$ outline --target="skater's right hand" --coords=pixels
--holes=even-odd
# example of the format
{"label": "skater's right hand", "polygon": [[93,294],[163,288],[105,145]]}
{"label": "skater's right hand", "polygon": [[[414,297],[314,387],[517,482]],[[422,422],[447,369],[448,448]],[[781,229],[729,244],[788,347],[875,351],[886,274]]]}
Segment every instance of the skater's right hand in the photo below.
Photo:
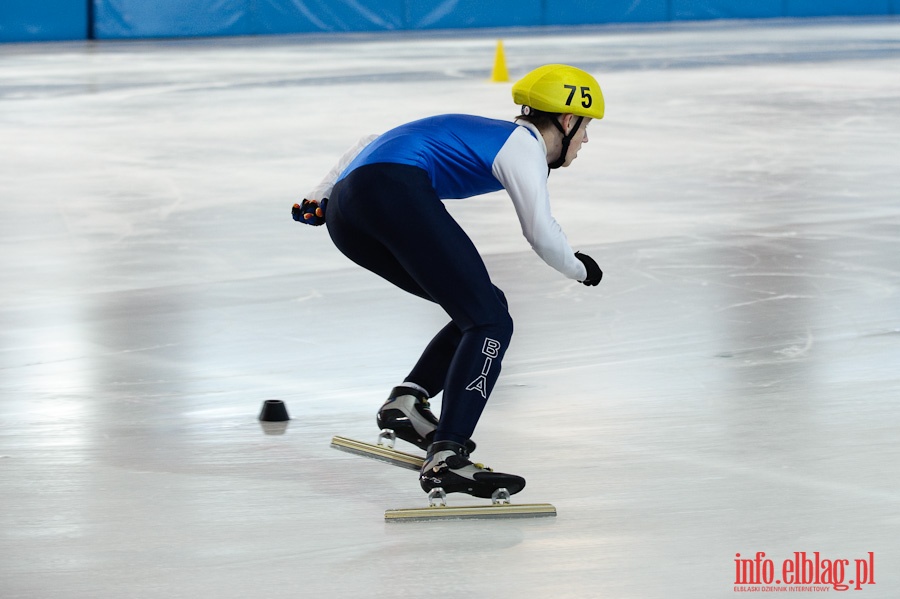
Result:
{"label": "skater's right hand", "polygon": [[594,286],[598,285],[602,278],[603,274],[597,263],[589,256],[580,252],[576,252],[575,257],[579,259],[584,265],[587,272],[587,276],[581,283],[587,286]]}
{"label": "skater's right hand", "polygon": [[314,226],[319,226],[325,223],[325,213],[327,202],[327,198],[325,198],[320,201],[303,199],[302,204],[294,204],[292,208],[292,216],[295,221]]}

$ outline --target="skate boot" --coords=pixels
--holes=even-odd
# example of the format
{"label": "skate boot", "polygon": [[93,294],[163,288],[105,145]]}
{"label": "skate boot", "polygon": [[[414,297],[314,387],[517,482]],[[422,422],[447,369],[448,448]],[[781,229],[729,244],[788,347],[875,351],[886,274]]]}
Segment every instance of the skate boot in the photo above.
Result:
{"label": "skate boot", "polygon": [[497,489],[504,488],[512,495],[522,490],[525,485],[525,479],[515,475],[494,472],[480,464],[473,463],[468,459],[469,453],[463,445],[447,441],[439,441],[432,445],[421,471],[420,482],[422,489],[427,492],[440,486],[447,493],[460,492],[482,498],[490,498]]}
{"label": "skate boot", "polygon": [[397,437],[426,450],[431,443],[438,424],[438,420],[431,411],[427,396],[423,393],[410,387],[399,386],[392,389],[389,397],[378,411],[376,419],[379,428],[392,430]]}
{"label": "skate boot", "polygon": [[[410,387],[399,386],[392,389],[389,397],[378,411],[376,419],[378,426],[382,429],[388,429],[393,431],[397,437],[427,451],[433,440],[434,434],[439,422],[430,409],[428,398],[424,393]],[[475,442],[469,441],[466,446],[469,453],[475,450]]]}

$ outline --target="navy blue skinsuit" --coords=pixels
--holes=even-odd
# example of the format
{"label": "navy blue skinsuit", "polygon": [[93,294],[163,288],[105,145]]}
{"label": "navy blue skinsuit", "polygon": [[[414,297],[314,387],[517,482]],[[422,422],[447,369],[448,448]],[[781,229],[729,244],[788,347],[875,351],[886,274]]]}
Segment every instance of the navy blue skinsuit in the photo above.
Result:
{"label": "navy blue skinsuit", "polygon": [[501,363],[514,330],[504,294],[492,283],[483,261],[471,240],[446,210],[441,200],[474,196],[504,188],[492,173],[493,160],[517,126],[513,123],[461,115],[448,115],[413,122],[388,132],[372,142],[350,163],[338,180],[329,199],[326,226],[337,248],[353,261],[408,292],[439,304],[452,319],[432,340],[406,379],[417,384],[433,396],[443,391],[441,418],[434,440],[464,443],[471,437],[500,372]]}

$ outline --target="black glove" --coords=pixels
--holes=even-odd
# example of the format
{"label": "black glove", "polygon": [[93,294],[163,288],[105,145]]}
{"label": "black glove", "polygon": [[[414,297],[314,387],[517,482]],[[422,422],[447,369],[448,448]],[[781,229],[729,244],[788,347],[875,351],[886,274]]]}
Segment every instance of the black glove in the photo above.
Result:
{"label": "black glove", "polygon": [[325,223],[325,214],[327,203],[327,198],[323,198],[320,202],[315,200],[310,200],[304,199],[301,204],[294,204],[292,208],[292,216],[295,221],[314,226],[319,226]]}
{"label": "black glove", "polygon": [[603,275],[602,271],[594,260],[588,255],[576,252],[575,257],[579,259],[584,265],[587,272],[587,276],[584,281],[579,281],[587,286],[597,286],[601,280]]}

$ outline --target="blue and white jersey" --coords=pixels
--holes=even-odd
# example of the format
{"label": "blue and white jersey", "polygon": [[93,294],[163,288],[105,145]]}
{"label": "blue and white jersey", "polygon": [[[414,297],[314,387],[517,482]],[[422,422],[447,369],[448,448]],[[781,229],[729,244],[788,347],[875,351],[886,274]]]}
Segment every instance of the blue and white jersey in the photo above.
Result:
{"label": "blue and white jersey", "polygon": [[379,163],[392,163],[416,166],[427,172],[440,199],[460,199],[505,189],[512,199],[524,235],[536,253],[548,264],[569,278],[582,281],[587,275],[585,267],[575,256],[560,226],[551,214],[547,180],[548,170],[545,144],[538,130],[525,121],[510,122],[467,115],[440,115],[402,125],[381,135],[363,138],[345,154],[320,184],[305,197],[311,200],[319,200],[329,196],[334,185],[353,170],[364,165]]}
{"label": "blue and white jersey", "polygon": [[460,199],[497,191],[503,188],[491,170],[497,155],[517,127],[515,123],[465,115],[444,115],[427,118],[402,125],[383,134],[370,143],[351,161],[338,180],[360,166],[377,163],[391,163],[415,166],[426,171],[436,192],[441,199]]}

